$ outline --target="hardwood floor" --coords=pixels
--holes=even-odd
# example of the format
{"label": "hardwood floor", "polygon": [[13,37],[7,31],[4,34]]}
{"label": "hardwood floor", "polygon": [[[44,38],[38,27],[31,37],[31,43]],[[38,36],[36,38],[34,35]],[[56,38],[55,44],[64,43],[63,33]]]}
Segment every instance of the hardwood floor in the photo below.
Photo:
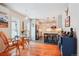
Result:
{"label": "hardwood floor", "polygon": [[[17,56],[60,56],[61,55],[59,48],[57,45],[51,45],[51,44],[42,44],[42,43],[35,43],[35,42],[30,42],[29,45],[27,46],[23,49],[22,46],[19,46],[19,50],[15,48],[15,49],[13,49],[11,51],[5,52],[4,53],[0,54],[0,56],[10,56],[14,54],[15,57],[17,55]],[[17,51],[16,51],[17,50]],[[13,52],[12,52],[13,51]]]}

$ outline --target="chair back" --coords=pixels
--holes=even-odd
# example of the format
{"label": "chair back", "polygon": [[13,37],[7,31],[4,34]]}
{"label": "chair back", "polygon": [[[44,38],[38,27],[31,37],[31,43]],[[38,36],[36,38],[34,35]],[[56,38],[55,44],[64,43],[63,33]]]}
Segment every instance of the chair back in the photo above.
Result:
{"label": "chair back", "polygon": [[2,51],[8,47],[9,45],[8,39],[6,35],[4,34],[6,33],[0,32],[0,51]]}

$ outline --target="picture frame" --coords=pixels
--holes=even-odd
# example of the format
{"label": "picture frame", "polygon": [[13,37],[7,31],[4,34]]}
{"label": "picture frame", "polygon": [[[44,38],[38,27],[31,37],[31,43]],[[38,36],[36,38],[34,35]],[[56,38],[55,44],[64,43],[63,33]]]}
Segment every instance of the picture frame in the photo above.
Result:
{"label": "picture frame", "polygon": [[65,27],[70,27],[70,16],[67,16],[65,20]]}
{"label": "picture frame", "polygon": [[6,13],[0,11],[0,28],[8,28],[8,17]]}

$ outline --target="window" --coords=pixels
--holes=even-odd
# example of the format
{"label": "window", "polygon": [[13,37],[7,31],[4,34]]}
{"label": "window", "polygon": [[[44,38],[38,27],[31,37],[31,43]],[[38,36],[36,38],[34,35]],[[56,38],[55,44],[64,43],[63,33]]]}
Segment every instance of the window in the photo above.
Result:
{"label": "window", "polygon": [[16,38],[14,37],[20,36],[20,21],[17,17],[13,17],[15,18],[12,18],[11,25],[11,38]]}

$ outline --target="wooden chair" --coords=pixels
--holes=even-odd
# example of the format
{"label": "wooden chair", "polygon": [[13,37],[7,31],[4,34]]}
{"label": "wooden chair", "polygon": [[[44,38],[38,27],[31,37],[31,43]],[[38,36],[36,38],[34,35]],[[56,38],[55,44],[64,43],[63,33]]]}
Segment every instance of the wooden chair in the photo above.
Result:
{"label": "wooden chair", "polygon": [[16,47],[14,43],[13,45],[14,42],[7,36],[8,35],[3,32],[0,32],[0,40],[2,41],[3,45],[4,46],[2,51],[0,51],[0,53],[4,53],[7,52],[15,47]]}
{"label": "wooden chair", "polygon": [[26,37],[21,37],[19,41],[18,42],[19,45],[23,47],[24,50],[26,44],[27,47],[29,44],[29,39],[25,38]]}

